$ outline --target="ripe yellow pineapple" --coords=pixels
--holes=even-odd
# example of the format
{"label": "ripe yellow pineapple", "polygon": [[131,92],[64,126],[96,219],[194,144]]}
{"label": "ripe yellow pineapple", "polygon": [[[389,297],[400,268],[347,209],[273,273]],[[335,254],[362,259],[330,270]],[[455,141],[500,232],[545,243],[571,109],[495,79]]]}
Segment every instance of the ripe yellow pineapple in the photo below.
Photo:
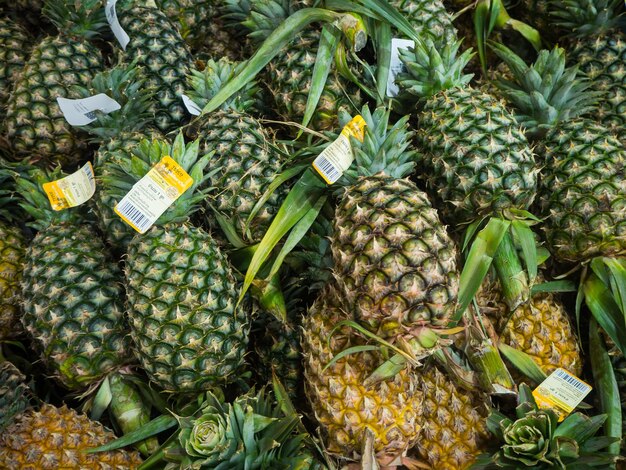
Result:
{"label": "ripe yellow pineapple", "polygon": [[127,470],[136,468],[142,463],[138,453],[121,450],[87,454],[83,450],[105,444],[114,439],[115,435],[100,424],[64,406],[60,408],[46,404],[39,411],[29,410],[17,416],[15,420],[0,436],[0,468],[14,470],[56,470],[60,469],[69,470],[100,469]]}

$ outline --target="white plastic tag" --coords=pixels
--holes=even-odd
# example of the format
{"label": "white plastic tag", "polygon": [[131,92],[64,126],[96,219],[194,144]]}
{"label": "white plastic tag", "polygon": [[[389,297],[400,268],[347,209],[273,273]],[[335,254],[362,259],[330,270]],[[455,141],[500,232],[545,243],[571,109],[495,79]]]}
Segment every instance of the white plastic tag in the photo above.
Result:
{"label": "white plastic tag", "polygon": [[406,39],[393,38],[391,42],[391,53],[390,68],[388,77],[386,93],[388,97],[396,97],[399,92],[399,88],[395,82],[396,78],[405,68],[404,63],[400,60],[399,49],[406,49],[410,47],[414,47],[414,41]]}
{"label": "white plastic tag", "polygon": [[562,368],[558,368],[549,376],[532,392],[536,402],[540,408],[549,408],[556,412],[559,417],[560,422],[575,409],[592,389],[592,387],[575,376],[571,374]]}
{"label": "white plastic tag", "polygon": [[115,7],[117,0],[107,0],[105,11],[107,20],[114,35],[118,41],[124,51],[130,41],[129,37],[120,24],[118,20]]}
{"label": "white plastic tag", "polygon": [[84,166],[74,173],[58,180],[42,184],[43,188],[48,196],[52,209],[58,211],[77,206],[82,204],[90,199],[95,192],[96,187],[93,168],[89,161]]}
{"label": "white plastic tag", "polygon": [[96,115],[95,111],[100,111],[107,114],[120,109],[119,103],[105,94],[101,93],[84,99],[70,99],[57,97],[57,102],[65,118],[70,125],[75,126],[80,126],[88,124],[92,122],[96,119]]}
{"label": "white plastic tag", "polygon": [[140,180],[130,190],[115,207],[114,210],[123,220],[140,233],[145,233],[156,221],[193,183],[193,179],[169,156],[165,156]]}
{"label": "white plastic tag", "polygon": [[181,96],[184,104],[187,110],[191,115],[198,116],[202,113],[202,109],[186,95],[182,94]]}

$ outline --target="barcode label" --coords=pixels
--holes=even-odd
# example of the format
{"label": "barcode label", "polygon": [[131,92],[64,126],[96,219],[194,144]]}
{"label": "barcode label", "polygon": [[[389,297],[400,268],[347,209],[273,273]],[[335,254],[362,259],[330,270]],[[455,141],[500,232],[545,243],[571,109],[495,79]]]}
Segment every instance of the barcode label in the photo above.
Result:
{"label": "barcode label", "polygon": [[562,368],[558,368],[537,387],[532,393],[539,407],[553,409],[559,416],[560,422],[577,407],[588,393],[592,390],[591,386],[568,372]]}
{"label": "barcode label", "polygon": [[404,63],[401,61],[399,51],[401,49],[407,49],[414,46],[414,41],[406,39],[393,38],[391,42],[391,55],[389,72],[386,91],[387,96],[392,98],[397,96],[399,92],[399,88],[395,81],[399,74],[406,70]]}
{"label": "barcode label", "polygon": [[105,12],[107,20],[114,35],[118,41],[123,50],[125,50],[130,40],[128,35],[121,26],[117,17],[115,6],[116,6],[117,0],[108,0],[105,8]]}
{"label": "barcode label", "polygon": [[97,111],[107,114],[120,109],[121,107],[119,103],[105,94],[101,93],[93,96],[81,99],[69,99],[61,97],[57,97],[57,102],[67,122],[73,126],[81,126],[86,125],[94,121],[97,116]]}
{"label": "barcode label", "polygon": [[57,211],[66,209],[80,205],[89,200],[95,192],[96,187],[95,182],[93,168],[89,161],[85,165],[73,174],[55,181],[44,183],[43,188],[49,199],[52,209]]}
{"label": "barcode label", "polygon": [[139,233],[145,233],[157,220],[193,183],[192,179],[170,156],[166,156],[158,163],[140,180],[130,190],[114,208],[115,212],[127,223]]}

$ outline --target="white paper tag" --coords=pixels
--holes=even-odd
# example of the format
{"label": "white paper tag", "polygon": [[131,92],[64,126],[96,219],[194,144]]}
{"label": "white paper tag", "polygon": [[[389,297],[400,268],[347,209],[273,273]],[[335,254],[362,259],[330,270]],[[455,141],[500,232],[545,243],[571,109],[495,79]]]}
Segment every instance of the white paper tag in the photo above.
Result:
{"label": "white paper tag", "polygon": [[184,104],[187,110],[191,115],[198,116],[202,113],[202,109],[186,95],[182,94],[181,96]]}
{"label": "white paper tag", "polygon": [[539,385],[532,393],[539,407],[551,409],[557,413],[560,421],[573,411],[582,401],[588,393],[592,390],[591,386],[565,370],[559,367]]}
{"label": "white paper tag", "polygon": [[130,41],[129,37],[120,24],[118,20],[115,7],[117,0],[107,0],[105,11],[107,20],[114,35],[118,41],[124,51]]}
{"label": "white paper tag", "polygon": [[145,233],[156,221],[193,183],[193,179],[169,156],[165,156],[140,180],[130,190],[115,207],[114,210],[123,220],[140,233]]}
{"label": "white paper tag", "polygon": [[96,187],[93,168],[89,161],[84,166],[74,173],[58,180],[43,184],[43,188],[48,196],[52,209],[56,211],[62,210],[80,205],[89,200],[95,192]]}
{"label": "white paper tag", "polygon": [[400,60],[399,49],[407,49],[414,46],[414,42],[412,40],[406,39],[393,38],[391,42],[391,53],[390,68],[388,77],[386,93],[388,97],[395,97],[399,94],[399,89],[395,81],[398,75],[406,69],[402,61]]}
{"label": "white paper tag", "polygon": [[65,118],[70,125],[75,126],[80,126],[88,124],[92,122],[96,119],[96,115],[95,111],[100,111],[107,114],[120,109],[121,107],[119,103],[105,94],[101,93],[84,99],[70,99],[57,97],[57,102]]}

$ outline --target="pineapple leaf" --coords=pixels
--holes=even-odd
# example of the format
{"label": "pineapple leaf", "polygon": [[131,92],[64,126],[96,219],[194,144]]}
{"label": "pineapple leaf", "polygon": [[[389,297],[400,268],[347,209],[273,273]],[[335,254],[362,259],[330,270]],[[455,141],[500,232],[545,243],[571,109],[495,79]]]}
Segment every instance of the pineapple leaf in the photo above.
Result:
{"label": "pineapple leaf", "polygon": [[529,276],[529,281],[532,286],[536,278],[538,266],[536,244],[533,232],[526,221],[518,220],[512,220],[511,227],[514,234],[517,238],[521,247],[523,257]]}
{"label": "pineapple leaf", "polygon": [[90,416],[92,420],[99,420],[104,412],[112,401],[112,396],[109,378],[105,377],[98,389],[98,390],[94,399],[91,411]]}
{"label": "pineapple leaf", "polygon": [[95,448],[86,449],[85,452],[88,453],[104,452],[122,448],[156,435],[177,425],[178,421],[175,417],[167,415],[163,415],[154,419],[147,424],[136,430],[106,444]]}
{"label": "pineapple leaf", "polygon": [[504,343],[499,343],[498,348],[503,355],[519,370],[526,376],[536,383],[540,383],[548,377],[543,371],[533,360],[529,355]]}
{"label": "pineapple leaf", "polygon": [[322,370],[322,374],[330,367],[341,359],[349,355],[369,351],[380,350],[382,346],[366,345],[361,345],[347,348],[334,355],[332,359],[326,364]]}
{"label": "pineapple leaf", "polygon": [[576,292],[577,288],[573,281],[567,280],[561,280],[557,281],[551,281],[533,285],[531,289],[531,297],[536,294],[543,293],[570,292]]}

